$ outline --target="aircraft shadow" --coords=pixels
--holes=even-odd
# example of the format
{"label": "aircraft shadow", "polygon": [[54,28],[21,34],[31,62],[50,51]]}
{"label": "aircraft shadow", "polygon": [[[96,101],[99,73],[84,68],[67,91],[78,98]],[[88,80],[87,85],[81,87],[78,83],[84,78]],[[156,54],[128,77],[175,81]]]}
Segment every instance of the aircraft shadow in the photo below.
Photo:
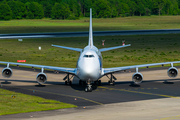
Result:
{"label": "aircraft shadow", "polygon": [[[8,79],[9,80],[5,79],[0,79],[0,81],[3,81],[1,82],[0,83],[1,84],[11,84],[11,82],[17,82],[32,83],[37,83],[37,84],[33,86],[38,87],[46,87],[46,85],[56,85],[65,86],[69,86],[64,84],[66,83],[62,82],[53,82],[49,81],[48,83],[48,80],[45,84],[45,85],[39,85],[37,82],[37,81],[22,80]],[[75,76],[72,81],[72,85],[69,85],[72,89],[80,91],[84,91],[84,90],[86,86],[87,85],[79,85],[79,78],[78,80]],[[162,84],[174,84],[174,80],[175,81],[180,81],[179,77],[178,79],[169,79],[153,80],[144,81],[141,83],[147,83],[158,82],[162,82]],[[139,85],[134,84],[133,81],[125,81],[119,82],[120,81],[116,82],[115,81],[115,85],[129,85],[129,87],[141,87],[141,84]],[[107,82],[103,82],[102,81],[101,86],[105,86],[106,87],[111,86],[107,84],[109,83]],[[98,85],[92,84],[92,89],[95,90],[97,89]],[[173,82],[171,82],[172,80]]]}

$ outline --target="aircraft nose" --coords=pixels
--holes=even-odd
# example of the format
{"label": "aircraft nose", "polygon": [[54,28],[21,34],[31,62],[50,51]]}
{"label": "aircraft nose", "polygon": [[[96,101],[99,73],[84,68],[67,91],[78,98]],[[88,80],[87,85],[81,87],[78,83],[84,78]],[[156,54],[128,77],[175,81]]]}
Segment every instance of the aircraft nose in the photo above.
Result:
{"label": "aircraft nose", "polygon": [[95,80],[98,79],[99,75],[98,77],[99,73],[98,70],[99,70],[98,66],[93,63],[95,62],[88,61],[88,64],[87,62],[81,63],[80,67],[79,65],[80,71],[80,76],[79,77],[84,80],[87,79]]}
{"label": "aircraft nose", "polygon": [[84,69],[84,74],[89,75],[90,75],[94,72],[93,71],[92,67],[86,66]]}

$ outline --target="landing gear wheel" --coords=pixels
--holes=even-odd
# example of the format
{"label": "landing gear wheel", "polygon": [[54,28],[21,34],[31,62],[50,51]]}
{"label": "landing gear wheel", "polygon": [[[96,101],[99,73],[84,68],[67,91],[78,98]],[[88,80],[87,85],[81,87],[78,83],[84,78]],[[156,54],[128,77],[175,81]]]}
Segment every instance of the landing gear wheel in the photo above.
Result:
{"label": "landing gear wheel", "polygon": [[67,82],[69,81],[65,81],[65,85],[69,85],[67,84],[72,85],[72,81]]}
{"label": "landing gear wheel", "polygon": [[69,85],[72,85],[72,81],[69,81]]}
{"label": "landing gear wheel", "polygon": [[101,80],[98,81],[98,86],[101,86]]}
{"label": "landing gear wheel", "polygon": [[115,85],[115,81],[110,82],[112,81],[108,81],[108,85],[110,85],[114,86]]}
{"label": "landing gear wheel", "polygon": [[82,85],[82,80],[79,80],[79,85]]}
{"label": "landing gear wheel", "polygon": [[85,90],[85,92],[88,92],[88,87],[86,87]]}
{"label": "landing gear wheel", "polygon": [[92,92],[92,87],[86,87],[85,90],[85,92]]}
{"label": "landing gear wheel", "polygon": [[115,81],[113,81],[112,83],[113,87],[115,85]]}

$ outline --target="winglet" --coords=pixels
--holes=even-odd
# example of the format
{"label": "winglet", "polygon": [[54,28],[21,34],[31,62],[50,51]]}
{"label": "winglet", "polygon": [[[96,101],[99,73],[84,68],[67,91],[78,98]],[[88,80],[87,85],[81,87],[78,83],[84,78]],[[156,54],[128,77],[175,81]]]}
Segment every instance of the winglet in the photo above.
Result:
{"label": "winglet", "polygon": [[92,8],[90,8],[90,19],[89,32],[89,44],[88,44],[91,48],[93,45],[93,36],[92,23]]}

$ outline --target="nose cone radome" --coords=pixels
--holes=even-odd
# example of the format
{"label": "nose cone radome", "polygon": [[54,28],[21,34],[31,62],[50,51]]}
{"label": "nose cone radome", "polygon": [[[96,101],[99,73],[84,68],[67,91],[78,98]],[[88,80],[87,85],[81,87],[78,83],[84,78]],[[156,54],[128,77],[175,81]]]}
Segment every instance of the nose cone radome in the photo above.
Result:
{"label": "nose cone radome", "polygon": [[92,60],[84,60],[86,61],[82,61],[79,66],[80,70],[80,77],[79,75],[80,79],[85,80],[89,80],[87,79],[93,80],[97,80],[99,78],[99,74],[100,68],[97,64],[96,66],[96,62]]}

